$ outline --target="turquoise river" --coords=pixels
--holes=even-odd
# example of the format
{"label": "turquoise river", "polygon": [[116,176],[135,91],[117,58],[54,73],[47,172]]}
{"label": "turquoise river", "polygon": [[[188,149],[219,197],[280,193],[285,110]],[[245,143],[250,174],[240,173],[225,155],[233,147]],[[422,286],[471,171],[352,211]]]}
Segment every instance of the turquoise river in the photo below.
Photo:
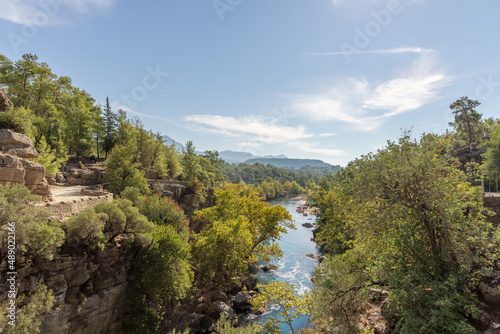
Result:
{"label": "turquoise river", "polygon": [[[301,213],[296,212],[297,206],[304,205],[304,201],[292,200],[275,200],[270,202],[273,205],[282,205],[289,211],[293,218],[297,230],[289,230],[287,234],[283,236],[279,243],[284,255],[281,259],[270,262],[279,267],[276,271],[264,272],[259,269],[257,274],[260,285],[272,281],[283,281],[287,283],[295,285],[297,294],[301,294],[310,290],[312,287],[311,279],[312,273],[317,261],[306,256],[308,254],[318,255],[319,251],[317,246],[311,239],[313,236],[311,228],[302,227],[302,223],[315,223],[316,216],[312,215],[305,216]],[[269,305],[267,311],[261,316],[249,315],[246,320],[253,321],[263,324],[272,316],[276,316],[278,309],[277,305]],[[308,326],[308,316],[295,320],[292,324],[295,330]],[[282,325],[281,329],[284,334],[290,332],[288,325]],[[266,263],[258,263],[261,266]]]}

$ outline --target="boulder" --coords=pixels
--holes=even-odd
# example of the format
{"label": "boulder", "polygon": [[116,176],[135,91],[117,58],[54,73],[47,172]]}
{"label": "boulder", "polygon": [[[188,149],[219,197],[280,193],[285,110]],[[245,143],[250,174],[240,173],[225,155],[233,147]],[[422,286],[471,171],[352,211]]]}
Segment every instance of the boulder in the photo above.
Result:
{"label": "boulder", "polygon": [[257,286],[258,280],[256,275],[250,275],[249,277],[245,278],[242,282],[242,284],[246,286],[247,290],[256,290],[257,288]]}
{"label": "boulder", "polygon": [[29,138],[23,134],[17,133],[9,129],[0,129],[0,153],[8,154],[17,156],[23,158],[37,158],[39,155]]}
{"label": "boulder", "polygon": [[261,267],[261,268],[264,272],[268,272],[269,271],[278,269],[279,268],[275,265],[270,263],[268,264],[267,264]]}
{"label": "boulder", "polygon": [[65,177],[64,176],[62,172],[58,172],[56,175],[56,182],[61,183],[65,183],[67,182]]}
{"label": "boulder", "polygon": [[251,310],[252,306],[250,302],[252,298],[249,294],[242,292],[240,292],[234,297],[233,302],[233,306],[236,311],[242,311],[240,312]]}
{"label": "boulder", "polygon": [[220,314],[224,313],[227,317],[233,324],[233,325],[237,323],[238,318],[236,314],[232,308],[230,306],[225,303],[221,301],[215,301],[213,305],[214,305],[215,310]]}
{"label": "boulder", "polygon": [[482,311],[477,319],[472,319],[472,324],[475,328],[477,330],[481,331],[485,331],[489,329],[491,321],[491,315],[483,311]]}
{"label": "boulder", "polygon": [[7,94],[4,89],[0,87],[0,111],[2,111],[6,110],[12,106],[13,105]]}
{"label": "boulder", "polygon": [[5,184],[9,182],[12,183],[17,183],[24,184],[25,170],[22,165],[20,159],[14,156],[5,154],[0,154],[0,184]]}
{"label": "boulder", "polygon": [[219,290],[215,290],[217,291],[213,291],[210,295],[211,300],[218,301],[220,301],[224,303],[229,304],[230,300],[229,299],[225,293]]}
{"label": "boulder", "polygon": [[33,189],[37,185],[41,184],[44,180],[45,172],[45,167],[38,163],[24,159],[20,159],[21,163],[25,170],[25,174],[24,183],[29,189]]}
{"label": "boulder", "polygon": [[309,254],[308,254],[305,256],[313,259],[315,259],[315,255],[311,253]]}
{"label": "boulder", "polygon": [[233,282],[226,285],[225,289],[225,293],[228,295],[236,295],[242,289],[242,285]]}
{"label": "boulder", "polygon": [[314,225],[312,223],[306,222],[307,223],[303,223],[302,226],[308,228],[312,228]]}
{"label": "boulder", "polygon": [[500,289],[496,286],[494,287],[490,285],[483,282],[482,281],[479,285],[480,296],[481,296],[486,304],[490,307],[495,307],[500,305]]}

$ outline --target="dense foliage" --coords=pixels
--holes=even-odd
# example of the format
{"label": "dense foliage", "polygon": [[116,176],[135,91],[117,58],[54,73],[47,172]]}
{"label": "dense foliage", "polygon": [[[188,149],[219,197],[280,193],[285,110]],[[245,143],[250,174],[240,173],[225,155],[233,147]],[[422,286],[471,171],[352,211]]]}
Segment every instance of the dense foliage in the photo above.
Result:
{"label": "dense foliage", "polygon": [[474,330],[468,321],[468,317],[478,317],[478,310],[474,290],[483,274],[490,273],[498,257],[500,238],[500,231],[484,220],[480,191],[470,185],[465,174],[446,159],[447,140],[436,136],[424,135],[419,143],[405,136],[397,143],[390,142],[385,149],[362,157],[350,165],[348,172],[338,176],[338,186],[318,194],[316,201],[320,206],[322,222],[319,227],[318,235],[325,248],[334,253],[343,254],[346,260],[350,259],[353,267],[362,270],[366,285],[378,284],[390,290],[389,308],[396,320],[395,327],[400,333],[468,333]]}
{"label": "dense foliage", "polygon": [[30,205],[33,201],[38,199],[38,196],[31,195],[29,190],[20,184],[12,185],[0,185],[0,254],[2,259],[7,258],[7,238],[10,225],[8,224],[14,223],[17,261],[24,262],[39,259],[52,259],[54,251],[63,244],[65,239],[65,234],[58,221],[49,219],[50,213],[44,207]]}
{"label": "dense foliage", "polygon": [[3,310],[7,310],[8,302],[5,302],[2,306],[2,312],[0,312],[0,326],[2,334],[29,334],[40,333],[41,321],[42,316],[49,313],[55,302],[55,298],[52,291],[47,288],[43,281],[39,281],[36,286],[35,290],[29,295],[29,299],[27,303],[25,302],[26,296],[22,295],[16,298],[16,305],[23,305],[17,313],[15,321],[15,327],[7,323],[11,320]]}
{"label": "dense foliage", "polygon": [[194,252],[195,266],[197,270],[197,280],[200,285],[208,285],[221,286],[242,274],[245,268],[259,258],[267,259],[281,256],[282,252],[277,243],[283,233],[287,233],[287,228],[294,228],[290,214],[281,206],[271,206],[260,197],[257,189],[250,186],[228,184],[223,188],[216,190],[216,206],[198,211],[194,219],[209,222],[199,235],[195,235]]}
{"label": "dense foliage", "polygon": [[302,317],[308,313],[307,304],[307,296],[297,296],[293,285],[289,285],[283,282],[273,282],[259,286],[259,295],[250,301],[255,309],[263,308],[270,304],[279,306],[279,312],[276,317],[271,317],[264,326],[268,333],[281,333],[280,328],[280,323],[284,323],[289,327],[292,334],[296,334],[296,330],[293,328],[292,323],[294,320]]}

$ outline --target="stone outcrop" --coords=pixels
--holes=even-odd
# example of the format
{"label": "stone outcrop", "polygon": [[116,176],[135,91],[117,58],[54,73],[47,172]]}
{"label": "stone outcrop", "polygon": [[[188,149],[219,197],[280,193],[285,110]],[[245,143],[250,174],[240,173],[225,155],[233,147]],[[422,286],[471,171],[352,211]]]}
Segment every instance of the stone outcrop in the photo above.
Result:
{"label": "stone outcrop", "polygon": [[486,147],[478,148],[478,143],[474,143],[468,147],[461,148],[454,150],[449,150],[449,158],[457,158],[462,165],[473,162],[480,164],[484,161],[482,156],[486,151]]}
{"label": "stone outcrop", "polygon": [[104,175],[104,171],[101,169],[87,169],[89,168],[81,169],[74,168],[63,172],[59,175],[59,179],[56,174],[56,178],[57,182],[66,183],[73,185],[96,185],[105,183]]}
{"label": "stone outcrop", "polygon": [[235,310],[242,312],[247,311],[252,309],[252,306],[250,302],[251,302],[252,298],[249,294],[242,292],[240,292],[234,297],[233,302],[233,306]]}
{"label": "stone outcrop", "polygon": [[[18,295],[30,293],[35,289],[37,283],[43,279],[48,288],[52,290],[55,297],[55,304],[50,313],[41,316],[41,333],[62,334],[96,334],[103,333],[117,334],[126,333],[121,320],[127,309],[126,294],[128,284],[126,279],[131,266],[131,257],[125,252],[110,243],[102,250],[78,255],[61,252],[55,255],[53,261],[47,261],[18,268],[17,273],[17,279]],[[0,283],[0,291],[7,291],[5,280]],[[6,268],[6,261],[0,264],[0,271],[5,272]],[[2,294],[0,298],[1,303],[6,296]]]}
{"label": "stone outcrop", "polygon": [[2,111],[6,110],[12,106],[12,103],[10,99],[4,89],[0,87],[0,111]]}
{"label": "stone outcrop", "polygon": [[44,199],[51,200],[51,194],[47,180],[45,178],[45,167],[38,163],[28,160],[28,158],[35,158],[39,156],[30,139],[26,136],[7,129],[0,129],[0,184],[17,183],[25,185],[33,194],[43,196]]}
{"label": "stone outcrop", "polygon": [[39,155],[32,143],[30,139],[26,136],[22,134],[17,133],[9,129],[0,129],[0,154],[7,154],[17,156],[21,158],[37,158]]}
{"label": "stone outcrop", "polygon": [[[205,199],[202,203],[199,196],[187,181],[165,180],[147,180],[150,188],[162,188],[162,195],[169,197],[176,201],[183,210],[187,217],[191,218],[195,210],[200,209],[207,208],[215,205],[215,197],[211,188],[205,188],[205,193],[204,195]],[[205,226],[200,222],[191,222],[195,225],[190,226],[193,231],[197,233]]]}

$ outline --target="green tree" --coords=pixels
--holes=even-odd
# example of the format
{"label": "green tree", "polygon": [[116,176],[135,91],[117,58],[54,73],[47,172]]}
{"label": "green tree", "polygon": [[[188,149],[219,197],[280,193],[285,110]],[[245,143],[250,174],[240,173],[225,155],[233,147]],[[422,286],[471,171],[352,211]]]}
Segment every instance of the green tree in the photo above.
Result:
{"label": "green tree", "polygon": [[282,282],[272,282],[265,285],[259,285],[259,294],[251,300],[252,305],[254,309],[259,309],[265,307],[269,304],[275,304],[280,307],[280,311],[276,317],[271,317],[264,326],[268,333],[281,333],[279,323],[284,323],[288,325],[292,334],[296,333],[292,325],[293,321],[308,314],[307,304],[308,296],[297,296],[295,292],[295,286]]}
{"label": "green tree", "polygon": [[193,145],[192,141],[187,141],[183,154],[181,162],[183,170],[183,179],[190,181],[194,181],[197,180],[199,175],[201,171],[201,167],[199,161],[199,156],[195,152],[196,147]]}
{"label": "green tree", "polygon": [[442,333],[470,333],[473,329],[466,317],[478,317],[477,301],[474,296],[474,291],[483,273],[491,272],[493,262],[499,255],[499,230],[484,220],[480,190],[469,185],[465,174],[449,163],[446,156],[447,141],[437,136],[424,135],[418,143],[405,136],[396,143],[389,142],[387,147],[374,154],[368,154],[357,161],[347,187],[352,197],[358,203],[358,216],[352,214],[349,225],[354,234],[354,247],[352,251],[362,255],[369,275],[384,283],[391,293],[389,309],[399,317],[396,327],[400,332],[409,333],[435,332]]}
{"label": "green tree", "polygon": [[117,115],[112,112],[108,97],[106,97],[106,103],[103,114],[104,113],[103,117],[104,121],[104,136],[103,149],[105,153],[105,158],[107,158],[108,153],[111,151],[115,144],[116,139],[117,123]]}
{"label": "green tree", "polygon": [[[273,257],[279,257],[283,254],[277,242],[288,228],[295,228],[290,215],[283,206],[271,206],[260,197],[258,189],[240,184],[236,185],[227,184],[226,187],[215,190],[216,205],[212,207],[198,211],[194,219],[199,221],[210,222],[197,238],[194,252],[196,265],[200,268],[199,272],[205,282],[211,282],[216,285],[221,285],[231,280],[231,278],[238,275],[247,264],[255,262],[259,258],[267,260]],[[217,275],[217,280],[210,280]],[[205,264],[210,262],[213,266]]]}
{"label": "green tree", "polygon": [[168,176],[173,179],[177,177],[182,174],[182,167],[181,163],[179,159],[179,155],[174,145],[169,145],[171,146],[164,146],[165,151]]}
{"label": "green tree", "polygon": [[97,214],[93,208],[87,208],[78,214],[78,215],[70,217],[65,223],[67,232],[66,235],[67,241],[75,245],[88,247],[90,249],[94,249],[98,247],[103,249],[107,240],[103,232],[105,224],[106,214]]}
{"label": "green tree", "polygon": [[153,234],[153,240],[150,246],[142,250],[134,263],[135,268],[132,280],[132,286],[129,299],[129,303],[134,311],[126,321],[132,328],[132,333],[157,333],[164,318],[173,320],[173,311],[178,302],[186,297],[192,283],[193,274],[190,268],[190,248],[186,238],[179,235],[173,226],[158,226]]}
{"label": "green tree", "polygon": [[[35,289],[29,297],[29,302],[20,309],[16,315],[15,326],[7,324],[10,320],[3,311],[7,309],[9,303],[5,301],[0,314],[0,328],[2,328],[2,333],[9,334],[34,334],[41,333],[40,329],[42,316],[50,312],[55,302],[52,290],[47,289],[46,285],[41,280],[37,284]],[[22,305],[25,299],[25,296],[19,296],[16,301],[16,305]]]}
{"label": "green tree", "polygon": [[352,248],[352,244],[354,237],[352,229],[348,224],[353,214],[359,215],[362,211],[357,208],[350,197],[345,190],[339,186],[332,186],[330,191],[321,190],[314,195],[314,206],[319,208],[319,211],[315,235],[316,241],[321,250],[329,254],[342,254]]}
{"label": "green tree", "polygon": [[[50,177],[54,177],[64,163],[66,162],[67,158],[65,152],[59,153],[54,149],[52,149],[47,143],[43,135],[37,144],[37,149],[39,153],[39,157],[35,161],[45,166],[45,176]],[[62,144],[59,145],[62,146]]]}
{"label": "green tree", "polygon": [[0,113],[0,129],[9,129],[15,132],[21,133],[27,136],[34,142],[35,136],[37,131],[32,122],[32,119],[34,119],[34,115],[31,111],[24,108],[23,107],[15,109],[12,107],[8,110]]}
{"label": "green tree", "polygon": [[[0,185],[0,254],[3,259],[7,257],[8,232],[15,228],[16,246],[16,256],[18,262],[23,263],[32,260],[39,260],[46,259],[51,260],[56,249],[64,243],[65,234],[57,220],[49,220],[50,214],[44,207],[32,205],[33,201],[39,200],[38,196],[31,195],[29,190],[21,184],[14,184],[12,185]],[[16,226],[11,226],[13,222]]]}
{"label": "green tree", "polygon": [[313,278],[313,288],[309,300],[308,299],[310,313],[316,333],[328,333],[349,334],[360,333],[358,328],[360,316],[368,306],[367,295],[367,289],[373,282],[367,272],[362,270],[359,266],[352,265],[349,260],[337,255],[335,256],[329,256],[320,264],[314,269]]}
{"label": "green tree", "polygon": [[186,228],[185,223],[186,216],[184,214],[182,210],[176,202],[170,198],[166,197],[162,197],[158,194],[154,194],[154,195],[146,197],[141,211],[149,220],[160,226],[164,226],[168,225],[173,226],[178,233]]}
{"label": "green tree", "polygon": [[144,171],[140,169],[141,165],[140,161],[138,159],[140,154],[137,150],[136,144],[132,141],[130,141],[124,145],[118,145],[114,147],[106,161],[106,177],[111,183],[110,189],[115,193],[119,193],[127,187],[132,186],[139,188],[144,193],[150,192],[149,191]]}
{"label": "green tree", "polygon": [[475,109],[481,104],[476,100],[472,100],[467,97],[462,97],[450,105],[450,108],[455,116],[454,122],[450,122],[449,125],[455,129],[460,139],[466,140],[469,145],[480,138],[482,128],[481,125],[481,119],[482,115]]}
{"label": "green tree", "polygon": [[486,142],[485,145],[487,147],[487,151],[484,155],[484,163],[481,168],[486,171],[500,171],[500,126],[497,126],[493,132],[489,141]]}

